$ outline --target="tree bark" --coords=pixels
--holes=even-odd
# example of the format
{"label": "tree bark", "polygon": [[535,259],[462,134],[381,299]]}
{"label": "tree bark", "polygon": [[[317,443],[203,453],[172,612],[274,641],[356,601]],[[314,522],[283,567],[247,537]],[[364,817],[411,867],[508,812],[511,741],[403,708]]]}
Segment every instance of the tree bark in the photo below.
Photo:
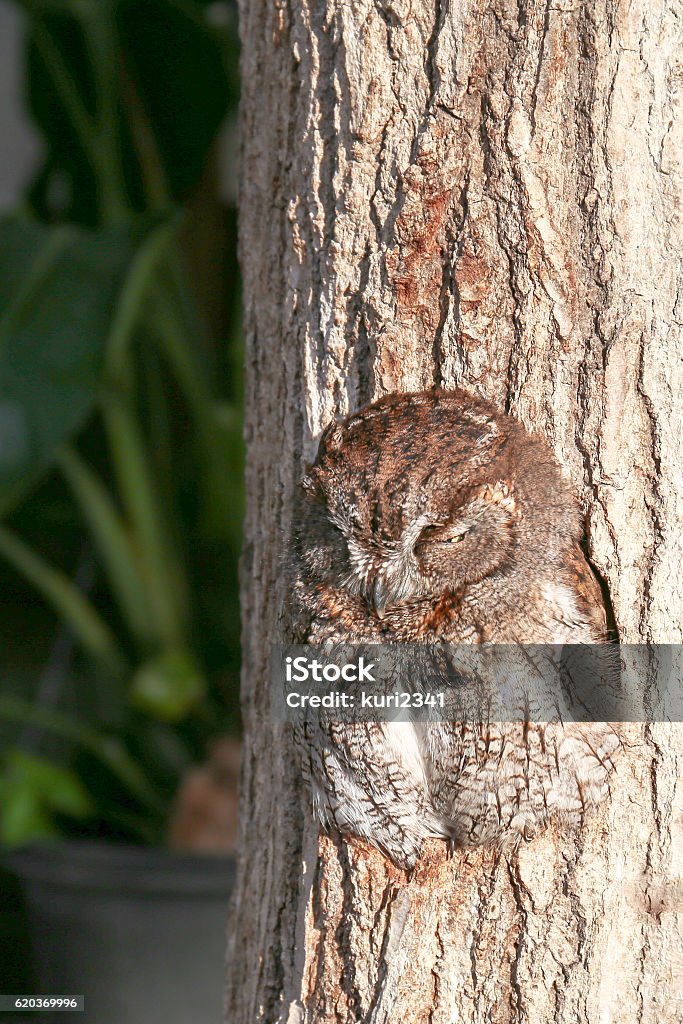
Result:
{"label": "tree bark", "polygon": [[680,724],[629,726],[610,801],[575,836],[549,830],[514,857],[483,849],[446,858],[443,844],[433,842],[411,880],[362,844],[317,836],[286,729],[269,720],[269,657],[285,592],[280,567],[291,529],[294,488],[325,424],[388,392],[459,385],[491,400],[549,438],[584,502],[588,551],[608,590],[621,642],[680,643],[683,626],[682,344],[683,16],[679,0],[492,0],[241,0],[243,58],[241,232],[247,350],[248,514],[243,568],[245,753],[240,880],[231,915],[226,1020],[229,1024],[391,1024],[679,1022],[683,1019],[683,736]]}

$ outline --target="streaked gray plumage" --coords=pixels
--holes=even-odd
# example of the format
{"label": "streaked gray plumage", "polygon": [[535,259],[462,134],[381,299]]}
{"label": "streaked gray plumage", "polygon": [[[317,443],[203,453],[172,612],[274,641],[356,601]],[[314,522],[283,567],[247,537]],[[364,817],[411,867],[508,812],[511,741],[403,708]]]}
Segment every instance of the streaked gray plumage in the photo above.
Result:
{"label": "streaked gray plumage", "polygon": [[[602,642],[606,632],[601,592],[580,548],[581,532],[577,504],[547,444],[527,432],[517,421],[462,391],[390,395],[324,431],[316,460],[304,481],[294,558],[294,590],[300,641],[312,644],[374,642],[397,643],[577,644]],[[415,865],[424,839],[433,835],[463,845],[530,839],[552,814],[572,823],[581,820],[585,808],[605,798],[617,734],[606,725],[513,724],[497,725],[382,723],[347,724],[311,719],[298,732],[306,774],[310,779],[316,811],[323,823],[372,843],[404,869]]]}

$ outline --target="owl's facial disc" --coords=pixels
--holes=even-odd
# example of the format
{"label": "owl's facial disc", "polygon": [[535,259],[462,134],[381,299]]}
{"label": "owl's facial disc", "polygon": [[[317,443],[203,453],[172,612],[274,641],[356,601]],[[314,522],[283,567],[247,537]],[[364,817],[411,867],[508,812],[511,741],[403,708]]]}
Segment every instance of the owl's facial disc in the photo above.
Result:
{"label": "owl's facial disc", "polygon": [[515,501],[508,487],[500,484],[479,488],[447,512],[433,512],[427,507],[393,537],[379,536],[367,528],[366,520],[352,524],[348,520],[334,517],[346,540],[352,570],[347,579],[349,589],[365,598],[369,606],[381,620],[391,608],[412,600],[437,598],[446,593],[480,581],[494,573],[511,559],[515,538]]}

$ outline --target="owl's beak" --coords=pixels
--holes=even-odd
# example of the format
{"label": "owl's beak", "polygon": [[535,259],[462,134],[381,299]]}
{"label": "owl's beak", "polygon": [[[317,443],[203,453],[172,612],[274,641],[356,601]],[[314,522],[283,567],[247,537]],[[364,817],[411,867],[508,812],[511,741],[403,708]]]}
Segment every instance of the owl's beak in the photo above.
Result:
{"label": "owl's beak", "polygon": [[386,579],[378,575],[373,584],[371,598],[373,607],[376,614],[379,619],[383,619],[386,613],[386,609],[390,599],[390,594]]}

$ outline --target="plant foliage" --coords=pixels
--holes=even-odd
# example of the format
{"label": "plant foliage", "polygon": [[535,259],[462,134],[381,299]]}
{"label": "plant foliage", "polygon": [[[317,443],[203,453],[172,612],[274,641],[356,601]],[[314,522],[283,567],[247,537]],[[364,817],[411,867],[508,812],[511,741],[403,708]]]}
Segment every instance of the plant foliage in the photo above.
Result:
{"label": "plant foliage", "polygon": [[[169,804],[182,770],[201,754],[212,733],[236,725],[235,677],[238,664],[237,562],[242,504],[239,389],[232,380],[218,383],[203,345],[205,331],[185,268],[181,239],[183,206],[200,183],[220,127],[235,101],[235,32],[215,27],[206,15],[218,5],[176,0],[22,0],[28,24],[26,65],[28,106],[45,142],[45,154],[22,208],[0,222],[0,560],[51,607],[78,654],[61,665],[57,686],[36,680],[32,692],[0,694],[0,725],[7,740],[0,758],[0,842],[13,845],[67,831],[159,841],[163,836]],[[40,522],[46,493],[58,487],[69,510],[62,545],[54,521],[39,538],[26,524]],[[72,554],[74,533],[81,537],[81,556],[95,561],[94,577],[84,586]]]}

